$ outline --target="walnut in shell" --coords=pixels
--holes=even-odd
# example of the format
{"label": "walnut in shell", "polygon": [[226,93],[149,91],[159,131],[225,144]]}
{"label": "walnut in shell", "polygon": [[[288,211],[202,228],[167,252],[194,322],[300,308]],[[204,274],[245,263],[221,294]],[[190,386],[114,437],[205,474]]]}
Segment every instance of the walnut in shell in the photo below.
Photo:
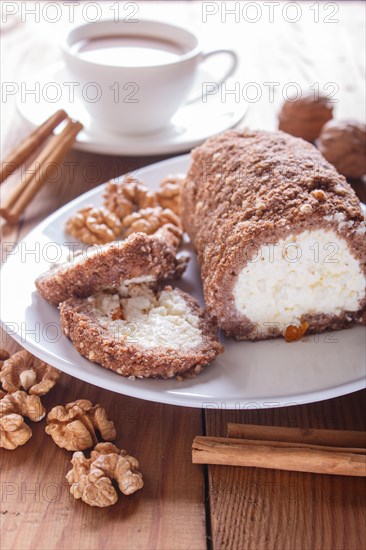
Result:
{"label": "walnut in shell", "polygon": [[72,469],[67,473],[66,478],[71,487],[70,490],[75,499],[81,499],[86,503],[92,506],[105,507],[115,504],[118,499],[117,492],[112,484],[112,480],[116,481],[121,492],[126,495],[130,495],[143,487],[143,481],[141,473],[138,471],[139,465],[138,461],[133,457],[128,455],[125,450],[119,450],[116,446],[111,443],[99,443],[91,453],[90,459],[86,458],[82,452],[75,452],[72,459]]}
{"label": "walnut in shell", "polygon": [[163,179],[160,184],[158,191],[156,193],[159,205],[164,208],[168,208],[172,211],[179,216],[180,214],[180,208],[181,190],[183,182],[185,177],[184,174],[176,174],[174,175],[170,175]]}
{"label": "walnut in shell", "polygon": [[103,440],[113,440],[117,437],[113,421],[108,420],[105,409],[98,404],[94,406],[89,400],[81,399],[63,406],[56,406],[47,414],[47,425],[45,430],[59,447],[64,448],[70,451],[78,451],[87,449],[98,443],[96,432],[97,429]]}
{"label": "walnut in shell", "polygon": [[122,229],[122,225],[120,220],[114,213],[103,207],[96,207],[90,206],[81,209],[73,216],[68,220],[65,227],[65,231],[69,234],[75,237],[81,242],[88,244],[105,244],[114,241],[120,236]]}
{"label": "walnut in shell", "polygon": [[300,137],[311,142],[315,140],[319,135],[322,128],[326,122],[332,119],[333,105],[326,96],[318,95],[311,93],[304,93],[299,99],[289,100],[285,102],[279,115],[279,129],[296,137]]}
{"label": "walnut in shell", "polygon": [[34,356],[25,349],[16,353],[5,361],[0,372],[0,381],[4,389],[10,393],[14,392],[22,388],[32,395],[46,395],[56,383],[60,375],[59,371]]}
{"label": "walnut in shell", "polygon": [[38,396],[34,395],[30,396],[23,391],[17,391],[10,394],[5,394],[1,391],[0,408],[0,447],[10,450],[15,450],[18,446],[23,445],[29,440],[32,434],[31,428],[26,424],[23,417],[26,417],[35,422],[40,421],[45,415],[45,410]]}
{"label": "walnut in shell", "polygon": [[347,177],[356,179],[362,177],[366,172],[366,125],[355,121],[338,121],[334,120],[325,124],[316,143],[320,151],[326,159],[329,162],[336,168],[339,173]]}
{"label": "walnut in shell", "polygon": [[125,236],[129,236],[133,233],[138,232],[149,234],[155,233],[158,229],[166,224],[173,224],[180,228],[181,228],[181,222],[179,217],[170,209],[164,209],[158,206],[158,207],[142,209],[126,217],[123,221]]}

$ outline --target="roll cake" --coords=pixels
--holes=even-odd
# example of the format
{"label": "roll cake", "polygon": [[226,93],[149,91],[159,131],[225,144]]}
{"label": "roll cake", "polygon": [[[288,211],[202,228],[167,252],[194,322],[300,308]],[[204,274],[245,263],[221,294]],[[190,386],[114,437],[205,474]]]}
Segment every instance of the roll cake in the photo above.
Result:
{"label": "roll cake", "polygon": [[310,332],[344,328],[355,323],[365,323],[365,289],[366,271],[365,222],[359,200],[346,180],[330,165],[313,145],[282,132],[241,130],[227,132],[206,142],[192,151],[192,162],[182,188],[182,217],[184,226],[196,248],[200,265],[206,306],[211,314],[215,315],[224,331],[238,339],[255,340],[284,335],[287,326],[306,323]]}

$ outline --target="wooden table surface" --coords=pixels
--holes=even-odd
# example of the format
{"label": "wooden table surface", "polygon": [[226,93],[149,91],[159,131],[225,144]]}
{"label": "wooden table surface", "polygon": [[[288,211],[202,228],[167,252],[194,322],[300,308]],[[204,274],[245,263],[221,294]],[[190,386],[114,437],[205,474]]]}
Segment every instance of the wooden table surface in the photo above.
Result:
{"label": "wooden table surface", "polygon": [[[278,409],[229,411],[181,408],[143,401],[115,394],[62,375],[60,383],[44,400],[47,408],[79,398],[87,398],[103,404],[115,422],[118,434],[117,444],[139,458],[145,481],[144,489],[133,496],[120,498],[118,504],[108,509],[95,509],[71,498],[64,476],[70,465],[71,453],[56,447],[44,431],[44,421],[32,426],[33,436],[27,444],[15,451],[1,451],[1,510],[0,549],[190,549],[358,549],[365,547],[366,531],[365,481],[361,479],[234,467],[202,467],[191,464],[191,443],[197,434],[225,435],[227,421],[235,421],[288,426],[365,429],[365,391],[327,401]],[[276,127],[276,112],[288,83],[295,82],[305,90],[318,81],[321,90],[330,82],[337,86],[336,117],[364,119],[364,46],[365,14],[362,3],[300,3],[300,17],[296,23],[285,21],[298,16],[283,4],[276,8],[271,23],[268,5],[260,4],[261,12],[242,12],[245,3],[240,3],[241,13],[225,17],[223,3],[206,3],[206,7],[196,2],[138,3],[138,17],[154,17],[195,26],[207,47],[235,47],[241,60],[236,76],[241,86],[255,81],[263,92],[260,100],[251,104],[245,123],[252,127],[272,129]],[[127,170],[154,162],[157,158],[129,158],[81,153],[74,151],[65,160],[77,163],[74,178],[70,182],[65,169],[57,182],[44,187],[16,227],[1,225],[1,243],[17,241],[49,213],[91,187]],[[2,28],[1,77],[3,82],[26,82],[27,74],[59,59],[58,41],[68,22],[66,13],[55,25],[20,12]],[[2,102],[2,154],[6,154],[29,130],[15,110],[15,95]],[[102,176],[92,182],[82,177],[84,167],[93,162],[101,167]],[[3,332],[1,346],[13,351],[18,347]],[[2,196],[8,192],[15,180],[11,179],[1,187]],[[273,101],[269,95],[268,82],[275,82]],[[218,11],[204,19],[202,10]],[[361,182],[357,191],[365,193]],[[256,23],[247,21],[259,17]]]}

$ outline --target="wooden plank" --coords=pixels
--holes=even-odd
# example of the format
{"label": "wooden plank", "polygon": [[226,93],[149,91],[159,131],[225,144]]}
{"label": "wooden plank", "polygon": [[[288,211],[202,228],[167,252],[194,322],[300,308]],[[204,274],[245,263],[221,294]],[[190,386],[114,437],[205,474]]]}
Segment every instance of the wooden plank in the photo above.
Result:
{"label": "wooden plank", "polygon": [[[366,536],[366,484],[364,479],[268,470],[220,466],[208,466],[208,473],[210,501],[211,534],[214,549],[242,548],[263,550],[304,548],[319,549],[330,548],[334,549],[361,548]],[[226,436],[228,422],[232,422],[307,428],[315,427],[320,428],[364,430],[366,426],[365,412],[366,408],[366,391],[361,391],[348,396],[317,403],[280,409],[234,411],[216,410],[206,410],[206,434],[212,436]]]}

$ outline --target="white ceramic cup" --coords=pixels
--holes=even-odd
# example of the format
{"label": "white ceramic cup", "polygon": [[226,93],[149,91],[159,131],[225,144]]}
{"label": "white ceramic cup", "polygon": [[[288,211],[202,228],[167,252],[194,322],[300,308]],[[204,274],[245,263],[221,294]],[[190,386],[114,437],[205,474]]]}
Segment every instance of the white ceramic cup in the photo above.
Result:
{"label": "white ceramic cup", "polygon": [[[220,53],[227,53],[230,57],[230,66],[226,74],[219,83],[225,81],[235,69],[237,62],[237,55],[231,50],[217,50],[204,53],[195,34],[184,28],[163,22],[143,20],[134,23],[110,20],[105,20],[95,23],[82,24],[69,30],[61,46],[68,74],[76,85],[75,90],[92,119],[103,128],[119,134],[140,134],[156,132],[167,126],[173,115],[186,100],[193,83],[198,65],[209,56]],[[180,47],[183,53],[171,61],[156,65],[136,66],[110,65],[85,59],[72,47],[81,41],[117,35],[122,36],[136,36],[173,42]]]}

